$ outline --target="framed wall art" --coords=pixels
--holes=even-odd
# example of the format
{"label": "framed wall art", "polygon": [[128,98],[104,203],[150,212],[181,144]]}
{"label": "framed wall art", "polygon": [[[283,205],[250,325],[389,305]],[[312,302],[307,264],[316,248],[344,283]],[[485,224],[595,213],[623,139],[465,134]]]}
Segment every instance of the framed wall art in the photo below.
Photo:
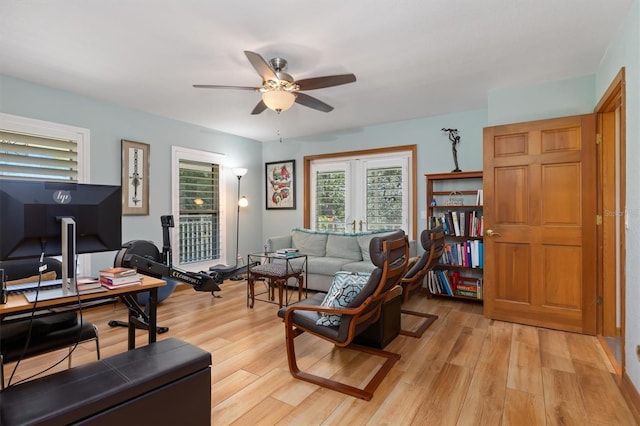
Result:
{"label": "framed wall art", "polygon": [[295,160],[287,160],[285,161],[265,163],[266,180],[266,209],[296,209],[296,188],[295,183],[296,179],[295,170]]}
{"label": "framed wall art", "polygon": [[129,141],[122,139],[122,215],[149,215],[149,161],[150,145],[138,142]]}

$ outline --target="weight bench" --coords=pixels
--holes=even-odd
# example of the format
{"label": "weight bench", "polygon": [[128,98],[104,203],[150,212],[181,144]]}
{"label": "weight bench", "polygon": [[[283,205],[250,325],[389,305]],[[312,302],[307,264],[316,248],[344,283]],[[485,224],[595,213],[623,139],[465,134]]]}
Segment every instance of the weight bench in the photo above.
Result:
{"label": "weight bench", "polygon": [[152,344],[4,389],[0,393],[0,424],[4,426],[28,424],[65,425],[72,424],[95,425],[134,424],[139,425],[186,424],[211,425],[211,353],[173,337]]}

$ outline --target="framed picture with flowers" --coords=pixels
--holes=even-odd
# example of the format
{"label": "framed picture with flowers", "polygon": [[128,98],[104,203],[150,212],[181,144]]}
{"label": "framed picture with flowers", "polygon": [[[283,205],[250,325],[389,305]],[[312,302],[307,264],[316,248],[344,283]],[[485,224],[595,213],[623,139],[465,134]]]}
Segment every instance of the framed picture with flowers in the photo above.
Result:
{"label": "framed picture with flowers", "polygon": [[285,161],[265,163],[266,201],[266,209],[296,209],[296,183],[295,160],[287,160]]}

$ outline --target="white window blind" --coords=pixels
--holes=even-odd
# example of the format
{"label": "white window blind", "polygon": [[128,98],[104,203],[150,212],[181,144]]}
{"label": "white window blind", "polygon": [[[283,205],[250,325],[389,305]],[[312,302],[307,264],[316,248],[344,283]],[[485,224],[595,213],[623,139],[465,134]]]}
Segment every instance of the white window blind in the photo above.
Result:
{"label": "white window blind", "polygon": [[315,229],[322,230],[326,230],[345,231],[345,206],[346,172],[343,170],[320,170],[315,174],[316,184],[316,203],[317,209]]}
{"label": "white window blind", "polygon": [[403,211],[407,210],[406,193],[403,186],[404,182],[402,167],[383,167],[379,168],[367,168],[366,201],[367,207],[366,212],[367,218],[368,230],[397,229],[402,227],[403,223]]}
{"label": "white window blind", "polygon": [[219,204],[219,165],[185,160],[179,160],[179,258],[181,264],[199,262],[212,260],[220,257],[219,226],[220,221]]}
{"label": "white window blind", "polygon": [[0,178],[35,180],[53,180],[73,182],[78,181],[78,144],[76,140],[64,139],[59,139],[5,131],[0,130]]}

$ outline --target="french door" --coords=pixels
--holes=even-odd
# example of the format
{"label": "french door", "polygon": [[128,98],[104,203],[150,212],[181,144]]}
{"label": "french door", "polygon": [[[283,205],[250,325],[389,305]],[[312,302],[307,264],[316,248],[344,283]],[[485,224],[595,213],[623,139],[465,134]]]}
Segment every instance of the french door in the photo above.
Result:
{"label": "french door", "polygon": [[357,232],[384,229],[402,229],[409,233],[411,222],[412,201],[411,196],[411,156],[407,153],[390,155],[386,154],[316,160],[310,163],[310,222],[312,229],[346,232]]}

